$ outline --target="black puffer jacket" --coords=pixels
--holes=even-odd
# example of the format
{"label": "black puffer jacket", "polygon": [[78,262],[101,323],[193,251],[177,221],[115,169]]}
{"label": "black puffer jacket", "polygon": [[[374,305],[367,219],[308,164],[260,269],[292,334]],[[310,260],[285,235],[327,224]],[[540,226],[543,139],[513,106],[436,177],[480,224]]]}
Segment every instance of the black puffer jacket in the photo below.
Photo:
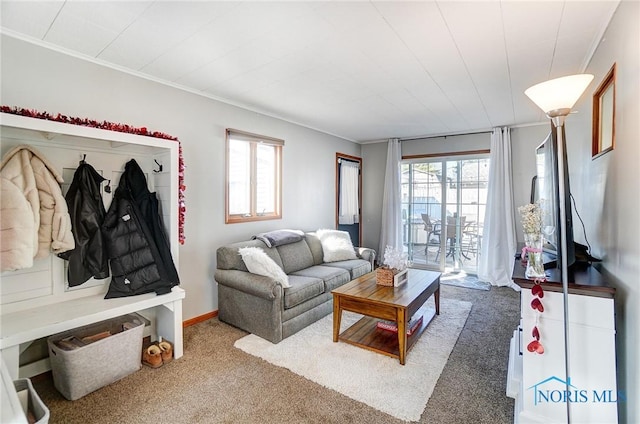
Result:
{"label": "black puffer jacket", "polygon": [[158,209],[158,201],[154,193],[149,192],[144,174],[134,159],[125,164],[125,169],[104,222],[103,229],[111,265],[112,279],[106,298],[111,298],[142,294],[154,291],[158,294],[168,293],[174,285],[179,285],[178,274],[172,259],[169,244]]}
{"label": "black puffer jacket", "polygon": [[91,278],[102,279],[109,277],[109,271],[107,254],[103,241],[101,229],[106,213],[100,193],[100,185],[105,179],[90,165],[83,161],[76,170],[71,184],[65,198],[71,218],[75,246],[73,250],[61,253],[57,256],[69,261],[68,268],[68,278],[69,286],[79,286]]}

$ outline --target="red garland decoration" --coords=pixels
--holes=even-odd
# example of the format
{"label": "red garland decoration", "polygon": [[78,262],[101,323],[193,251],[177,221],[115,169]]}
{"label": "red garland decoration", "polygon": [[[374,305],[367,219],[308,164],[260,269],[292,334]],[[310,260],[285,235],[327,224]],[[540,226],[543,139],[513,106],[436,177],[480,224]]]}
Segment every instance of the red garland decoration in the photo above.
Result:
{"label": "red garland decoration", "polygon": [[61,114],[53,115],[46,112],[39,112],[22,108],[14,107],[10,107],[4,105],[0,107],[1,112],[6,113],[76,125],[126,133],[153,137],[176,141],[179,145],[178,194],[178,216],[179,240],[180,244],[184,244],[185,239],[184,228],[185,217],[186,213],[184,175],[185,166],[180,142],[177,138],[161,132],[155,131],[150,131],[145,127],[136,128],[125,124],[121,124],[104,121],[101,122],[84,118],[70,117]]}
{"label": "red garland decoration", "polygon": [[535,278],[531,291],[533,298],[531,302],[531,306],[536,312],[536,321],[531,334],[533,339],[527,346],[527,351],[539,354],[544,354],[544,347],[540,341],[541,337],[539,326],[539,318],[541,313],[544,312],[544,307],[541,300],[544,296],[544,292],[541,283],[547,280],[544,278]]}

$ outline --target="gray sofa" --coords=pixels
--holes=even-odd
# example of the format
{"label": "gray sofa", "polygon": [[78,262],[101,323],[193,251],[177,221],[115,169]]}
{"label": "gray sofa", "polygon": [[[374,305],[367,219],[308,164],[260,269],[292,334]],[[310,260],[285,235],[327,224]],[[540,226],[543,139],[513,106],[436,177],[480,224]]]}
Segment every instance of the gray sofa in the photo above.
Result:
{"label": "gray sofa", "polygon": [[[277,343],[330,313],[332,309],[332,290],[372,270],[375,253],[373,249],[361,248],[356,249],[357,259],[328,263],[324,263],[322,245],[315,233],[305,233],[303,239],[297,242],[269,248],[263,241],[257,240],[244,241],[217,248],[217,268],[215,272],[215,279],[218,285],[219,320],[259,336],[272,342]],[[238,250],[243,247],[261,247],[288,275],[290,287],[284,288],[270,277],[249,273]]]}

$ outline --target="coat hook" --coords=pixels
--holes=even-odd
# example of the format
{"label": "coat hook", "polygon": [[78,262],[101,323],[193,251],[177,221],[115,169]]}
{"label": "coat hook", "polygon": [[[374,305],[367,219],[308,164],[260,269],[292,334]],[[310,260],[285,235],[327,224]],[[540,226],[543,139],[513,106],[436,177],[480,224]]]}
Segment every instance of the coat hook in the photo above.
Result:
{"label": "coat hook", "polygon": [[155,158],[154,161],[158,166],[160,168],[156,170],[154,168],[153,172],[158,173],[163,171],[163,165],[159,163]]}
{"label": "coat hook", "polygon": [[83,153],[82,161],[81,159],[80,164],[83,164],[87,162],[85,162],[86,160],[86,156],[88,155],[84,154]]}
{"label": "coat hook", "polygon": [[107,193],[111,193],[110,180],[106,180],[108,181],[105,187],[104,186],[104,191]]}

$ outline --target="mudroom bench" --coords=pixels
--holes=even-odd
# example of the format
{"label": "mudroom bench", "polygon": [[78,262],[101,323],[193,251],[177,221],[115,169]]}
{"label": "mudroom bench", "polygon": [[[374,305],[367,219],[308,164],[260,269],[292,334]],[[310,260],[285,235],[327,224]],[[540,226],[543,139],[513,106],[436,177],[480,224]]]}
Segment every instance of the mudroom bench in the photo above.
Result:
{"label": "mudroom bench", "polygon": [[[0,272],[0,354],[12,379],[30,377],[49,370],[50,366],[43,339],[51,335],[134,312],[139,313],[150,321],[143,334],[155,340],[161,337],[174,343],[174,354],[177,359],[183,355],[182,306],[186,291],[176,285],[169,294],[159,295],[152,293],[104,300],[111,279],[91,279],[78,286],[70,287],[67,278],[67,263],[52,253],[47,258],[35,259],[31,268]],[[125,163],[132,159],[136,160],[146,176],[149,190],[157,194],[174,264],[179,270],[179,218],[178,202],[179,144],[172,140],[89,127],[0,112],[0,129],[2,136],[0,150],[3,155],[16,146],[26,144],[38,149],[57,169],[66,181],[62,185],[63,194],[67,190],[80,160],[87,161],[107,180],[101,186],[101,196],[107,210],[115,192],[106,186],[117,187]]]}
{"label": "mudroom bench", "polygon": [[50,369],[47,358],[20,368],[19,363],[19,355],[35,340],[68,330],[130,313],[137,312],[144,316],[148,315],[145,311],[155,310],[155,320],[145,335],[150,335],[153,341],[160,336],[174,343],[174,354],[176,359],[183,355],[182,317],[182,300],[185,296],[185,291],[179,287],[173,287],[172,292],[164,295],[156,295],[152,293],[136,296],[111,299],[104,299],[104,293],[31,308],[1,315],[0,349],[11,378],[30,377]]}

